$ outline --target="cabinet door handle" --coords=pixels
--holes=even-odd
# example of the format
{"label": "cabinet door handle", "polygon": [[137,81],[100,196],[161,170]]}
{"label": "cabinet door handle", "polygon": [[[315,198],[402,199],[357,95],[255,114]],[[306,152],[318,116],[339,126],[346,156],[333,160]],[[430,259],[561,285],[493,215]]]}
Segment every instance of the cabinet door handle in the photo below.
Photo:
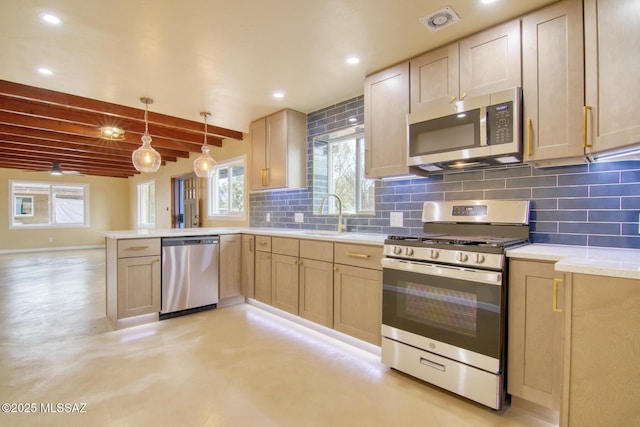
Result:
{"label": "cabinet door handle", "polygon": [[138,246],[132,246],[128,249],[133,250],[144,250],[149,248],[151,246],[147,245],[142,245]]}
{"label": "cabinet door handle", "polygon": [[588,144],[588,112],[592,110],[592,106],[584,106],[583,109],[583,147],[585,148],[589,148],[593,145],[589,142]]}
{"label": "cabinet door handle", "polygon": [[457,97],[453,95],[451,96],[450,97],[450,102],[448,103],[453,103],[457,98]]}
{"label": "cabinet door handle", "polygon": [[526,152],[528,157],[532,157],[531,144],[531,136],[532,120],[528,117],[527,124],[527,132],[526,145],[527,147]]}
{"label": "cabinet door handle", "polygon": [[553,312],[561,313],[563,310],[558,308],[558,289],[559,285],[563,283],[563,279],[554,279],[553,282],[553,304],[552,308]]}
{"label": "cabinet door handle", "polygon": [[460,96],[460,100],[463,100],[466,96],[467,95],[466,92],[462,92]]}
{"label": "cabinet door handle", "polygon": [[262,187],[263,186],[269,186],[270,176],[269,172],[269,168],[265,168],[261,170]]}
{"label": "cabinet door handle", "polygon": [[250,238],[249,241],[249,252],[253,252],[253,238]]}
{"label": "cabinet door handle", "polygon": [[347,256],[359,258],[370,258],[370,255],[366,254],[362,254],[356,253],[346,252],[345,255]]}
{"label": "cabinet door handle", "polygon": [[339,271],[339,268],[336,266],[334,266],[333,271],[335,272]]}

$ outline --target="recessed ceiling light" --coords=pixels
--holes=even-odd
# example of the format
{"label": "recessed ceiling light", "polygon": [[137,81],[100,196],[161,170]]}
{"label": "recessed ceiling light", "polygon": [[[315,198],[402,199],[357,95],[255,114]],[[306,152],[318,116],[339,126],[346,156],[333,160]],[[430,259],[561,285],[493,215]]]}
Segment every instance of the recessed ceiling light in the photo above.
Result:
{"label": "recessed ceiling light", "polygon": [[40,15],[41,19],[51,24],[58,25],[61,23],[61,19],[56,16],[50,14],[44,13]]}
{"label": "recessed ceiling light", "polygon": [[353,65],[358,64],[360,61],[359,57],[351,56],[347,58],[346,61],[348,64]]}
{"label": "recessed ceiling light", "polygon": [[40,74],[49,76],[53,74],[53,71],[47,68],[41,67],[36,70],[40,73]]}
{"label": "recessed ceiling light", "polygon": [[273,91],[273,97],[279,99],[285,98],[283,97],[285,96],[284,92],[279,91],[275,91],[274,93]]}

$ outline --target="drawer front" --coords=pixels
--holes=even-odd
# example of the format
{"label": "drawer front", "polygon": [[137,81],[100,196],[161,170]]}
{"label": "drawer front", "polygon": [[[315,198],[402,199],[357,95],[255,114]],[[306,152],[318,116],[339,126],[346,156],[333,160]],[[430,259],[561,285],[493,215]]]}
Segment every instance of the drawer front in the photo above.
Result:
{"label": "drawer front", "polygon": [[263,236],[257,235],[256,238],[256,249],[257,251],[266,252],[271,252],[271,239],[273,239],[269,236]]}
{"label": "drawer front", "polygon": [[297,239],[276,237],[272,237],[272,243],[271,248],[273,253],[297,257],[299,256],[299,240]]}
{"label": "drawer front", "polygon": [[310,240],[300,240],[300,258],[310,259],[329,262],[333,262],[334,257],[333,248],[333,242]]}
{"label": "drawer front", "polygon": [[334,250],[334,262],[338,264],[343,264],[372,269],[381,270],[381,260],[383,250],[381,246],[359,245],[339,243],[335,243]]}
{"label": "drawer front", "polygon": [[118,258],[139,257],[161,255],[161,242],[160,238],[149,238],[147,239],[132,239],[118,240]]}

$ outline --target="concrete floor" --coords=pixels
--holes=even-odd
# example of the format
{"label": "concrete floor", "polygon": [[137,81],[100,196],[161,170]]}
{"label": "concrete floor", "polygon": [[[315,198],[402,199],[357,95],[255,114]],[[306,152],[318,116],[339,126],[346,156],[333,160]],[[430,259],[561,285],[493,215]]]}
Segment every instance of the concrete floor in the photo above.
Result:
{"label": "concrete floor", "polygon": [[[378,357],[249,305],[243,304],[114,332],[105,318],[104,251],[86,250],[10,255],[0,255],[0,403],[14,403],[13,410],[35,409],[35,413],[4,413],[0,413],[0,425],[127,426],[550,426],[543,422],[512,409],[499,414],[394,371],[381,364]],[[49,403],[49,410],[83,410],[83,413],[42,413]]]}

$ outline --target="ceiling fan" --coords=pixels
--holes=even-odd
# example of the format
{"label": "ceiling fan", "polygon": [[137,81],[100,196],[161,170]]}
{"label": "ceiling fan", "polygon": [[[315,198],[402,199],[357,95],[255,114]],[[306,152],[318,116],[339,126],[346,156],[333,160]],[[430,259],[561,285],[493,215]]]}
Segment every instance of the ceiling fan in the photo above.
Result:
{"label": "ceiling fan", "polygon": [[60,162],[52,162],[52,166],[50,172],[50,174],[56,176],[60,176],[64,174],[73,175],[83,176],[85,175],[81,173],[76,171],[64,171],[61,167],[59,163]]}

